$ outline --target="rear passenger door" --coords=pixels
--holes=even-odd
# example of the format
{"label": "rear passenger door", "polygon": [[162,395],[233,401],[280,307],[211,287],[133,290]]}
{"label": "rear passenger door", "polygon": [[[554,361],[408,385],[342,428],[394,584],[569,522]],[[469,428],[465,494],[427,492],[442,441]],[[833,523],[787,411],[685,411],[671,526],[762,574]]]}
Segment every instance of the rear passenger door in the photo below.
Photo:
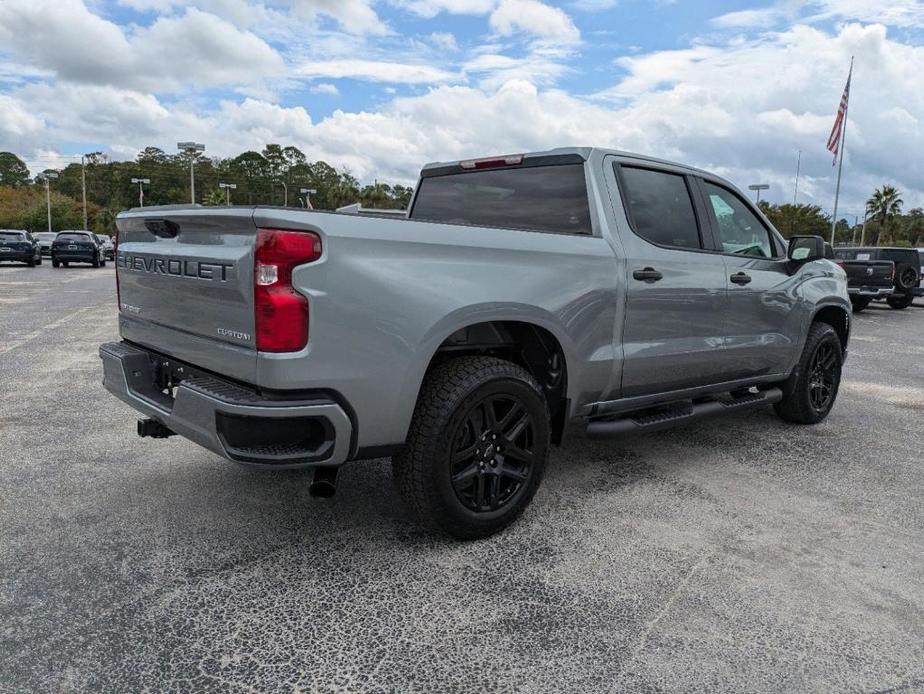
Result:
{"label": "rear passenger door", "polygon": [[788,369],[794,352],[800,348],[802,313],[793,309],[797,306],[799,275],[790,275],[785,247],[749,203],[741,195],[719,180],[698,179],[716,252],[721,254],[726,265],[727,307],[725,314],[726,367],[730,378],[745,378],[784,373]]}
{"label": "rear passenger door", "polygon": [[726,301],[726,267],[722,257],[707,250],[708,232],[700,210],[694,205],[695,181],[685,170],[627,158],[613,158],[617,184],[630,229],[620,235],[627,258],[627,290],[623,340],[622,397],[633,397],[713,384],[724,380],[725,367],[722,360],[724,333],[723,309]]}

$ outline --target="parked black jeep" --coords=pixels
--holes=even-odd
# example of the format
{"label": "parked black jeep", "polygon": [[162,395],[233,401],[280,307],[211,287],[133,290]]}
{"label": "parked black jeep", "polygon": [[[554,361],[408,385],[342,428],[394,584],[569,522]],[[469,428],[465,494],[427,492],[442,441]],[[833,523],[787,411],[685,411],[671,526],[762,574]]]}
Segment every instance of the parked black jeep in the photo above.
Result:
{"label": "parked black jeep", "polygon": [[[922,278],[921,259],[916,249],[885,247],[861,247],[859,248],[838,248],[835,252],[836,259],[842,262],[850,280],[854,283],[861,282],[860,268],[864,266],[863,273],[868,273],[870,280],[868,287],[876,290],[877,294],[856,295],[852,292],[851,296],[855,310],[862,310],[873,298],[883,298],[892,309],[904,309],[911,305],[916,296],[924,296],[924,289],[919,284]],[[892,263],[891,281],[887,283],[884,276],[888,262]],[[851,272],[850,265],[858,272]]]}

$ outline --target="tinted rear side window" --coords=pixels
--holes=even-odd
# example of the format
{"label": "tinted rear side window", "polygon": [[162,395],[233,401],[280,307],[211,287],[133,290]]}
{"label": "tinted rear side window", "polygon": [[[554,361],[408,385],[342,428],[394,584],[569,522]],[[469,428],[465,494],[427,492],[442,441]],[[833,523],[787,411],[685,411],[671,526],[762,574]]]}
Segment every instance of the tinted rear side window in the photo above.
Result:
{"label": "tinted rear side window", "polygon": [[562,164],[556,165],[476,171],[422,178],[410,218],[420,220],[483,226],[577,234],[591,234],[591,223],[583,164]]}
{"label": "tinted rear side window", "polygon": [[654,244],[672,247],[700,249],[702,245],[692,201],[684,176],[665,172],[623,166],[620,172],[629,215],[636,233]]}

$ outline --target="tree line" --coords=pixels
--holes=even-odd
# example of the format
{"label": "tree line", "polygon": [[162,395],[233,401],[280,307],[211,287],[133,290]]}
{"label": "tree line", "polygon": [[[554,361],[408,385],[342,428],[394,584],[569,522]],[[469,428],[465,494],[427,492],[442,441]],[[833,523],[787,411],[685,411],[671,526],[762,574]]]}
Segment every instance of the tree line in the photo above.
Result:
{"label": "tree line", "polygon": [[[139,184],[131,182],[133,178],[150,180],[143,187],[145,205],[190,203],[190,164],[194,164],[196,202],[205,205],[224,205],[229,196],[232,204],[304,206],[308,201],[301,189],[313,189],[309,204],[316,209],[332,210],[359,201],[365,208],[400,209],[409,205],[412,187],[377,182],[363,186],[348,170],[338,170],[323,161],[311,162],[297,147],[269,144],[260,151],[247,151],[233,157],[222,158],[186,153],[169,154],[156,147],[145,147],[133,161],[114,161],[99,152],[86,155],[83,164],[75,162],[58,171],[47,170],[31,175],[25,163],[13,153],[0,151],[0,228],[22,228],[41,232],[47,225],[45,184],[42,176],[50,172],[57,173],[59,178],[50,181],[53,230],[83,228],[82,188],[84,175],[86,182],[88,228],[98,233],[113,234],[115,215],[122,210],[139,205]],[[236,189],[220,189],[219,183],[234,184]]]}
{"label": "tree line", "polygon": [[[852,224],[845,218],[839,219],[835,227],[835,244],[924,247],[924,210],[918,207],[910,209],[906,214],[902,213],[903,202],[900,192],[892,186],[885,185],[875,191],[867,201],[865,226],[859,218]],[[778,230],[787,238],[794,235],[818,235],[830,240],[832,220],[819,206],[808,204],[774,204],[761,200],[758,205]]]}

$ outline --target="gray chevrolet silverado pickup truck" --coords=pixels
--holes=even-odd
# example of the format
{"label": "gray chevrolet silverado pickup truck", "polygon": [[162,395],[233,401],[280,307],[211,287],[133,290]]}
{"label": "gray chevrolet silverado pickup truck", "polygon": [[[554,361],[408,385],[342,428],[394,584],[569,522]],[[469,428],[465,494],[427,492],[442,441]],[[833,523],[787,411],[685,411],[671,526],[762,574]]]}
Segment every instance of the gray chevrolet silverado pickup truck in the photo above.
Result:
{"label": "gray chevrolet silverado pickup truck", "polygon": [[332,494],[339,465],[354,459],[391,456],[397,484],[410,509],[424,524],[460,538],[484,537],[508,525],[528,504],[541,480],[551,444],[559,444],[569,422],[600,438],[654,430],[709,415],[771,405],[785,421],[809,424],[823,421],[835,401],[850,330],[851,308],[844,271],[827,258],[820,237],[784,239],[736,187],[704,171],[655,159],[599,148],[568,148],[530,154],[426,165],[405,219],[262,207],[162,207],[131,210],[118,216],[117,266],[120,342],[101,345],[105,387],[145,416],[137,422],[139,435],[158,437],[180,434],[231,461],[270,468],[315,466],[314,494]]}

